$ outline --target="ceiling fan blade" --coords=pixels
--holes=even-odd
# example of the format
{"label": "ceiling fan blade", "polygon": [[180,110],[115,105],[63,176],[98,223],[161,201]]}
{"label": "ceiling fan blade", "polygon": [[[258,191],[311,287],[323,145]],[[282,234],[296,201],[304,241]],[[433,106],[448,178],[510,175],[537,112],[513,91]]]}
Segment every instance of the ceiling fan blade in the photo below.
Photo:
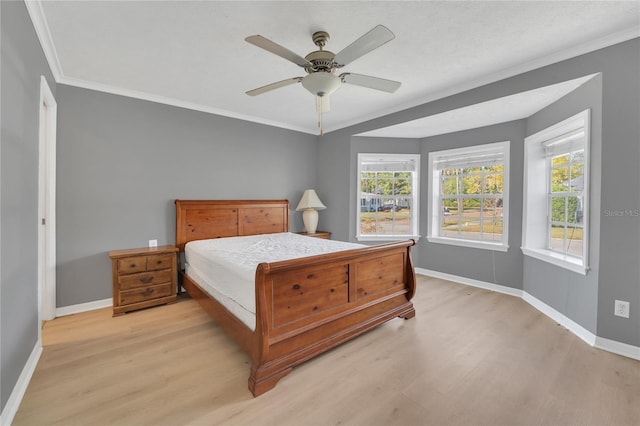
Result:
{"label": "ceiling fan blade", "polygon": [[350,73],[344,73],[339,76],[342,82],[387,92],[389,93],[393,93],[401,86],[401,82],[381,78],[358,74]]}
{"label": "ceiling fan blade", "polygon": [[295,77],[290,79],[284,80],[266,85],[246,92],[247,95],[251,96],[255,96],[273,90],[293,84],[298,83],[302,81],[303,77]]}
{"label": "ceiling fan blade", "polygon": [[394,39],[395,35],[387,28],[382,25],[378,25],[335,55],[334,61],[339,68],[348,64],[373,50]]}
{"label": "ceiling fan blade", "polygon": [[269,52],[279,56],[296,64],[302,67],[311,66],[313,65],[304,58],[280,45],[260,35],[254,35],[245,38],[246,41]]}

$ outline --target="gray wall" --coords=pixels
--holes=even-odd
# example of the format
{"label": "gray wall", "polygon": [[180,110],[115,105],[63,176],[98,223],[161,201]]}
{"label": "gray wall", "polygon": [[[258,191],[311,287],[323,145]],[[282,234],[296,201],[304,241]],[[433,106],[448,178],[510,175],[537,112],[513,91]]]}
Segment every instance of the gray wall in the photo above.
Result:
{"label": "gray wall", "polygon": [[[600,251],[600,263],[598,297],[598,336],[640,347],[640,218],[637,214],[622,217],[605,215],[605,210],[630,210],[638,214],[640,209],[640,38],[598,52],[597,64],[588,64],[592,68],[599,66],[602,70],[602,181]],[[614,316],[614,299],[630,301],[631,317],[627,319]]]}
{"label": "gray wall", "polygon": [[522,225],[523,149],[525,125],[523,120],[481,128],[426,138],[422,140],[422,188],[421,205],[422,219],[420,225],[421,232],[426,238],[427,230],[427,214],[429,207],[430,195],[427,190],[428,155],[430,152],[497,142],[510,141],[509,205],[508,238],[509,248],[507,252],[494,251],[429,242],[424,238],[420,240],[421,256],[416,258],[415,263],[424,268],[519,289],[522,289],[523,257],[520,247],[521,243]]}
{"label": "gray wall", "polygon": [[0,333],[2,337],[0,352],[0,409],[3,409],[36,343],[38,335],[37,278],[38,243],[38,153],[40,76],[45,75],[55,95],[55,83],[23,2],[4,2],[0,3],[1,55],[1,93],[0,198],[0,263],[2,267],[0,274]]}
{"label": "gray wall", "polygon": [[524,273],[523,280],[524,290],[595,334],[597,330],[598,308],[597,309],[600,253],[600,213],[602,142],[602,76],[596,76],[566,96],[527,119],[527,136],[534,134],[561,121],[589,108],[591,109],[590,171],[589,182],[590,187],[589,204],[589,262],[590,270],[585,276],[527,256],[524,256]]}
{"label": "gray wall", "polygon": [[[596,73],[601,73],[601,146],[596,145],[592,153],[596,160],[592,167],[593,196],[591,200],[591,224],[595,232],[591,237],[599,246],[590,250],[592,271],[586,279],[571,272],[548,266],[540,276],[538,266],[533,260],[517,261],[521,255],[513,250],[520,246],[521,226],[518,216],[523,208],[517,190],[523,186],[512,181],[510,209],[510,250],[505,254],[494,253],[500,265],[495,280],[499,284],[520,288],[527,290],[577,323],[601,337],[640,347],[640,218],[634,214],[622,217],[605,216],[605,210],[628,210],[632,213],[640,208],[640,126],[640,78],[640,39],[636,39],[541,68],[458,94],[324,135],[318,145],[319,168],[317,178],[317,189],[329,195],[332,208],[324,211],[323,219],[337,239],[354,239],[349,225],[353,219],[350,182],[353,164],[349,163],[350,143],[352,135],[466,106]],[[493,271],[481,266],[493,260],[491,252],[475,249],[435,247],[422,240],[416,266],[452,273],[493,283]],[[598,80],[594,80],[584,90],[591,93],[580,92],[550,107],[524,124],[524,131],[531,132],[551,120],[550,114],[559,113],[558,121],[569,116],[574,109],[595,104]],[[624,319],[613,316],[614,299],[631,301],[631,318]],[[451,258],[464,256],[467,263],[476,267],[455,267]],[[482,138],[486,128],[457,135]],[[421,211],[426,212],[426,199],[423,192]],[[428,143],[435,139],[430,137],[423,148],[423,154],[429,151]],[[426,219],[422,219],[420,232],[425,235]],[[514,148],[523,151],[512,143],[512,162],[516,161]],[[512,179],[518,169],[512,165]],[[389,143],[389,150],[393,151],[395,143]],[[518,268],[523,270],[518,277]]]}
{"label": "gray wall", "polygon": [[[108,254],[109,250],[148,246],[148,239],[157,239],[159,244],[173,244],[175,240],[175,199],[289,199],[292,207],[296,206],[305,188],[314,188],[316,169],[316,136],[189,110],[59,84],[58,89],[59,117],[58,131],[57,232],[57,306],[67,306],[111,297],[111,266]],[[301,213],[291,212],[292,231],[302,230]],[[319,198],[326,200],[325,193],[318,191]]]}

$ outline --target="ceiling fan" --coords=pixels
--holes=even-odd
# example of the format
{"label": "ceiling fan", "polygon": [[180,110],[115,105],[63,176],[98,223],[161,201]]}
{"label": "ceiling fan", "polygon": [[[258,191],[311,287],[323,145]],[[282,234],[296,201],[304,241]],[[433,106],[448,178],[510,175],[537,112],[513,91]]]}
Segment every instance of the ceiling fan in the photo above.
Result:
{"label": "ceiling fan", "polygon": [[337,76],[333,73],[336,69],[341,68],[373,50],[394,39],[395,35],[387,28],[382,25],[378,25],[336,54],[324,49],[330,37],[326,31],[318,31],[312,34],[312,40],[319,50],[314,51],[303,57],[260,35],[249,36],[245,40],[250,43],[292,62],[303,68],[308,74],[303,77],[295,77],[266,85],[246,92],[250,96],[260,95],[269,91],[297,83],[302,83],[303,87],[316,97],[316,108],[319,113],[330,111],[329,95],[337,90],[344,83],[351,84],[392,93],[400,87],[400,82],[354,73],[343,73]]}

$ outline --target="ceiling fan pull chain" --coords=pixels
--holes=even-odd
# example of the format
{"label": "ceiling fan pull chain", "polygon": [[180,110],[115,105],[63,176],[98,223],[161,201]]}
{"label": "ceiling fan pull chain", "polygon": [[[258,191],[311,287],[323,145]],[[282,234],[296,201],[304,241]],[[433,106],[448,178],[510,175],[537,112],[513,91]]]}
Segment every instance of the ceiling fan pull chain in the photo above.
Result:
{"label": "ceiling fan pull chain", "polygon": [[319,111],[318,114],[318,127],[320,131],[320,136],[323,136],[322,119],[323,118],[322,111]]}

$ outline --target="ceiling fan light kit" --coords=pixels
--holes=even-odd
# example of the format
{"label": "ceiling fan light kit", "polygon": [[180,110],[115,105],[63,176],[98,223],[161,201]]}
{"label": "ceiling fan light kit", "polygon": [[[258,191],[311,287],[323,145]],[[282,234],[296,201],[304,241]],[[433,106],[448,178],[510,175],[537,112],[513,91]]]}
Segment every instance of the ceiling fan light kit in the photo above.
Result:
{"label": "ceiling fan light kit", "polygon": [[342,83],[340,77],[339,77],[327,72],[316,72],[306,76],[302,80],[302,86],[315,96],[323,96],[330,95],[338,89]]}
{"label": "ceiling fan light kit", "polygon": [[395,38],[394,34],[384,26],[378,25],[345,48],[337,54],[323,49],[330,37],[326,31],[317,31],[312,36],[312,40],[319,50],[311,52],[304,58],[297,54],[260,35],[248,36],[245,41],[279,56],[303,68],[308,74],[304,77],[296,77],[269,84],[246,92],[249,96],[254,96],[296,83],[302,83],[303,87],[316,97],[316,110],[320,114],[318,125],[322,136],[322,112],[329,112],[329,96],[345,83],[392,93],[400,87],[400,82],[365,75],[350,73],[343,73],[338,76],[334,75],[335,70],[344,66]]}

